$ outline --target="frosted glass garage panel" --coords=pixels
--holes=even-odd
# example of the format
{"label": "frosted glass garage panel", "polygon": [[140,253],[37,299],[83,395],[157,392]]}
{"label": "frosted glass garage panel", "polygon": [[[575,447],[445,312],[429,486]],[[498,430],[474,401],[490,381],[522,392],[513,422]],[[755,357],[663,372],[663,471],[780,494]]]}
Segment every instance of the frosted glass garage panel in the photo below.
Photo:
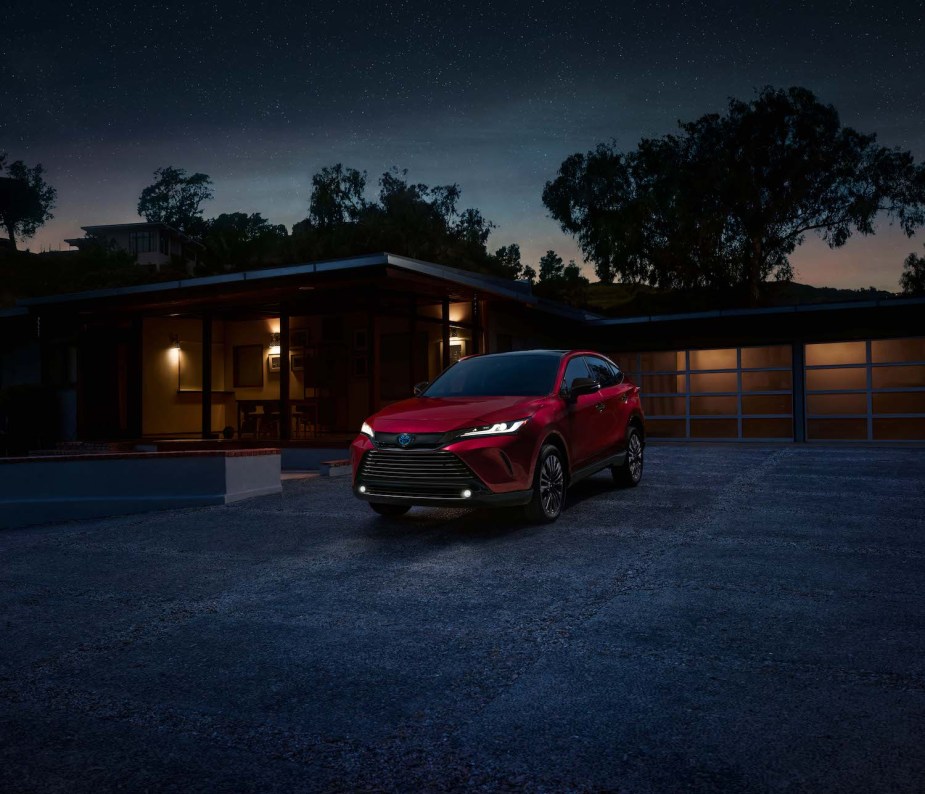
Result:
{"label": "frosted glass garage panel", "polygon": [[735,369],[737,366],[737,349],[731,348],[732,349],[692,350],[689,352],[690,364],[690,370],[704,370]]}
{"label": "frosted glass garage panel", "polygon": [[738,437],[738,424],[737,419],[690,419],[690,430],[691,438],[712,439],[730,439]]}
{"label": "frosted glass garage panel", "polygon": [[644,393],[642,398],[643,410],[646,415],[657,416],[685,416],[686,412],[686,397],[660,396],[647,396]]}
{"label": "frosted glass garage panel", "polygon": [[861,341],[857,342],[843,342],[805,345],[805,365],[810,366],[824,366],[866,363],[866,342]]}
{"label": "frosted glass garage panel", "polygon": [[641,369],[643,372],[666,371],[681,371],[686,369],[686,360],[685,351],[657,351],[653,352],[645,352],[641,354]]}
{"label": "frosted glass garage panel", "polygon": [[765,368],[790,367],[792,363],[792,353],[791,346],[750,347],[741,349],[741,365],[743,369],[754,368]]}
{"label": "frosted glass garage panel", "polygon": [[738,412],[738,397],[734,395],[729,396],[692,396],[690,402],[690,410],[692,415],[736,415]]}
{"label": "frosted glass garage panel", "polygon": [[889,392],[873,393],[872,398],[873,414],[925,414],[925,391],[917,392]]}
{"label": "frosted glass garage panel", "polygon": [[807,423],[807,439],[812,440],[867,440],[867,418],[808,418]]}
{"label": "frosted glass garage panel", "polygon": [[691,373],[690,377],[692,393],[727,392],[734,392],[738,391],[738,377],[736,372],[732,372],[726,373],[722,372],[720,373]]}
{"label": "frosted glass garage panel", "polygon": [[877,389],[892,388],[925,387],[925,365],[908,365],[904,366],[881,366],[872,368],[872,388]]}
{"label": "frosted glass garage panel", "polygon": [[867,415],[867,393],[857,393],[855,394],[808,394],[806,400],[807,414],[811,416],[816,415]]}
{"label": "frosted glass garage panel", "polygon": [[750,439],[772,439],[793,440],[793,420],[789,417],[758,417],[754,418],[746,417],[742,419],[742,437]]}
{"label": "frosted glass garage panel", "polygon": [[811,369],[806,371],[806,388],[811,391],[818,390],[828,390],[832,391],[847,390],[863,390],[867,388],[867,367],[849,367],[847,368],[819,369]]}
{"label": "frosted glass garage panel", "polygon": [[741,398],[743,415],[765,414],[778,415],[790,415],[792,411],[792,403],[793,399],[791,394],[743,394]]}
{"label": "frosted glass garage panel", "polygon": [[771,370],[769,371],[743,371],[741,375],[742,379],[742,392],[777,391],[789,391],[792,387],[792,372],[788,370]]}
{"label": "frosted glass garage panel", "polygon": [[874,417],[873,422],[873,440],[899,441],[918,441],[925,440],[925,416],[915,417],[894,418],[886,417]]}
{"label": "frosted glass garage panel", "polygon": [[678,438],[682,439],[686,437],[686,421],[683,419],[649,419],[646,423],[646,431],[648,436],[656,438]]}
{"label": "frosted glass garage panel", "polygon": [[884,340],[874,340],[871,344],[871,359],[873,363],[911,362],[916,361],[925,362],[925,336],[916,338],[911,338]]}
{"label": "frosted glass garage panel", "polygon": [[686,392],[685,384],[686,376],[682,374],[643,374],[642,379],[642,388],[644,393],[667,394],[682,394]]}

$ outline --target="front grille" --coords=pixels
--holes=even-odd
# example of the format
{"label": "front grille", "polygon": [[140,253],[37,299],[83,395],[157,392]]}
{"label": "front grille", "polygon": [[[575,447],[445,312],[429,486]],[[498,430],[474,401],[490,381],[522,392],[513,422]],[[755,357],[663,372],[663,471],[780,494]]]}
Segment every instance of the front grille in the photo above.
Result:
{"label": "front grille", "polygon": [[[421,434],[414,434],[412,442],[407,448],[410,449],[435,449],[444,445],[451,434],[441,433],[423,433]],[[385,449],[391,448],[400,449],[405,449],[398,444],[398,440],[399,433],[386,433],[377,431],[375,434],[375,441],[378,448]]]}
{"label": "front grille", "polygon": [[371,450],[364,456],[358,472],[357,483],[365,485],[369,495],[383,495],[419,496],[425,498],[461,498],[461,492],[467,488],[473,490],[482,486],[475,475],[455,454],[445,451],[423,451]]}

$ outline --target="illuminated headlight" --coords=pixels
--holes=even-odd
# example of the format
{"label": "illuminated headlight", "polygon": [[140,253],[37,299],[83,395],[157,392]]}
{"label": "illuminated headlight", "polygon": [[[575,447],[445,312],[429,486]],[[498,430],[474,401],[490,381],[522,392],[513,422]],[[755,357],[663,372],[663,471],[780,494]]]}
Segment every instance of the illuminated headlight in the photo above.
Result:
{"label": "illuminated headlight", "polygon": [[370,425],[366,422],[363,422],[360,430],[361,434],[364,434],[371,438],[374,438],[374,432]]}
{"label": "illuminated headlight", "polygon": [[462,437],[484,436],[493,435],[512,434],[517,432],[530,418],[525,418],[513,421],[496,423],[492,425],[474,428],[461,433]]}

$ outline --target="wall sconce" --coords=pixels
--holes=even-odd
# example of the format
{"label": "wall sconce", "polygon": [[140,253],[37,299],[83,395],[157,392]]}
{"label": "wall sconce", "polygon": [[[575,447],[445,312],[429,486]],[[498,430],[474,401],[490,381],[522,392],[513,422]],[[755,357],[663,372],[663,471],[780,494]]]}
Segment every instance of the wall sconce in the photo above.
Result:
{"label": "wall sconce", "polygon": [[170,354],[175,362],[179,362],[180,351],[181,349],[180,340],[178,334],[170,334]]}
{"label": "wall sconce", "polygon": [[457,342],[464,341],[468,338],[464,334],[465,330],[457,326],[450,326],[450,342]]}
{"label": "wall sconce", "polygon": [[278,354],[280,351],[280,332],[275,332],[270,335],[271,340],[269,347],[269,354]]}

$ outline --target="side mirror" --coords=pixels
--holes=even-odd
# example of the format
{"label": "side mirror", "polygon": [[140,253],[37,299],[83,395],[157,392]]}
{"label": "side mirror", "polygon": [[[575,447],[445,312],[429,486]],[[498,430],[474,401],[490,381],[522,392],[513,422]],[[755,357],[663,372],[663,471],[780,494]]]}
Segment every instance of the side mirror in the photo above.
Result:
{"label": "side mirror", "polygon": [[590,378],[577,377],[573,380],[569,390],[569,398],[573,400],[582,395],[594,393],[600,389],[600,383]]}
{"label": "side mirror", "polygon": [[429,386],[429,382],[423,381],[425,382],[420,382],[413,387],[413,393],[416,397],[421,395],[425,389]]}

